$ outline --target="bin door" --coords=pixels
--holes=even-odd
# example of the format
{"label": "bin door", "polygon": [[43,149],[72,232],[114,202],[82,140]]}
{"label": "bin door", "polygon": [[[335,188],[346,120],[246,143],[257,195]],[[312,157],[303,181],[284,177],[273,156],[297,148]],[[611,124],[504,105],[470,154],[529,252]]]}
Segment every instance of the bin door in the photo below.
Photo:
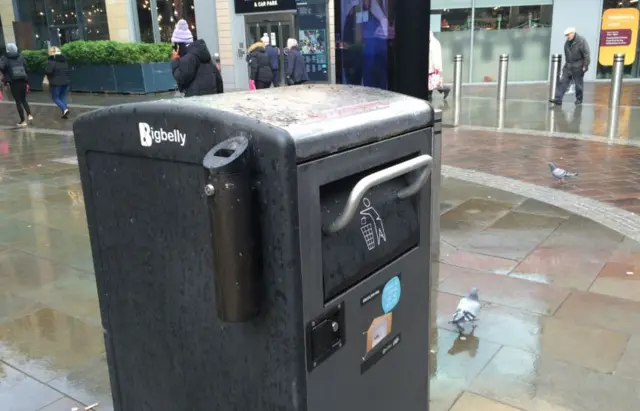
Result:
{"label": "bin door", "polygon": [[308,411],[350,411],[354,410],[385,411],[399,407],[408,411],[426,410],[428,405],[429,309],[431,179],[424,172],[430,165],[432,128],[407,134],[303,164],[299,166],[300,240],[304,315],[306,327]]}

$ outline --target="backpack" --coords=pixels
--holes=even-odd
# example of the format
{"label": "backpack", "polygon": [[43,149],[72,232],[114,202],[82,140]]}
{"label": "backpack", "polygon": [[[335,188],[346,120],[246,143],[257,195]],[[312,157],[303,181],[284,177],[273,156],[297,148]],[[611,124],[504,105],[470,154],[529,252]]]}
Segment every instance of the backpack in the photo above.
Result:
{"label": "backpack", "polygon": [[25,68],[21,61],[17,60],[17,61],[13,62],[13,64],[10,64],[10,76],[12,80],[23,80],[28,78],[28,76]]}

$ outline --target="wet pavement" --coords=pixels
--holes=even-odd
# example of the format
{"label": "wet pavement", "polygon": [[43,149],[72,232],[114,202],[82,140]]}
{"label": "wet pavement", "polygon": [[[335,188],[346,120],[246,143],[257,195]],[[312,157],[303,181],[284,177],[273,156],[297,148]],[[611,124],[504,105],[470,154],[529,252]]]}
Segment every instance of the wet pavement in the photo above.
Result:
{"label": "wet pavement", "polygon": [[548,101],[548,84],[529,85],[508,85],[507,101],[500,104],[497,99],[497,90],[495,86],[468,86],[463,88],[461,102],[457,112],[453,101],[450,97],[448,102],[441,100],[440,96],[435,96],[435,105],[443,110],[443,124],[450,126],[460,126],[466,129],[479,130],[483,129],[543,136],[567,137],[618,144],[640,146],[640,83],[631,83],[624,85],[620,105],[614,113],[609,108],[609,83],[593,83],[585,85],[584,102],[580,107],[575,105],[575,94],[566,95],[562,106],[552,106]]}
{"label": "wet pavement", "polygon": [[[475,170],[551,188],[604,202],[634,213],[640,212],[640,147],[619,145],[565,138],[545,138],[531,135],[471,130],[457,128],[447,129],[443,141],[443,163],[452,166]],[[579,173],[578,177],[563,184],[553,181],[547,163],[552,161],[562,168]]]}
{"label": "wet pavement", "polygon": [[[436,312],[432,334],[431,411],[599,411],[610,405],[617,411],[637,410],[640,388],[640,243],[589,219],[532,198],[446,177],[441,188],[441,254],[434,273],[433,304]],[[44,94],[33,93],[35,120],[33,128],[19,131],[1,128],[11,123],[14,108],[0,103],[0,404],[2,411],[69,411],[72,407],[101,401],[100,411],[112,409],[110,391],[83,201],[69,122],[56,118],[57,109],[48,103]],[[444,129],[443,163],[464,170],[478,171],[593,199],[635,212],[640,211],[640,177],[636,171],[640,148],[631,145],[457,127]],[[484,310],[474,335],[462,341],[448,322],[461,296],[478,286]],[[125,96],[73,96],[74,114],[102,104],[132,100]],[[581,175],[567,185],[553,185],[546,163],[550,158]],[[482,100],[486,87],[468,99]]]}

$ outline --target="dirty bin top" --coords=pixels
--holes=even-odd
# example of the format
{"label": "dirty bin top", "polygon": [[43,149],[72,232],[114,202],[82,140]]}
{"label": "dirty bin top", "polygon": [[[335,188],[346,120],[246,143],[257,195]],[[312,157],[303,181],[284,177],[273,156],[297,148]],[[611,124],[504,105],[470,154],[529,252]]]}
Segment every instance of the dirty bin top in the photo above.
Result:
{"label": "dirty bin top", "polygon": [[423,100],[384,90],[358,86],[313,84],[290,87],[269,88],[265,90],[236,92],[214,95],[172,100],[175,104],[205,107],[233,114],[286,131],[295,141],[298,158],[310,157],[329,148],[334,151],[398,135],[409,131],[427,127],[433,120],[433,112],[430,106]]}

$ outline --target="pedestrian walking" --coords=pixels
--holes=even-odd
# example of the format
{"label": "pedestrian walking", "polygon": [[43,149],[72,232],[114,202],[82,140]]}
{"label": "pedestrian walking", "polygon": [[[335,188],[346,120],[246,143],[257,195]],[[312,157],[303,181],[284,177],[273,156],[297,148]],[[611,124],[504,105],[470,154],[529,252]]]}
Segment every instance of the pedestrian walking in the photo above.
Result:
{"label": "pedestrian walking", "polygon": [[223,82],[221,74],[213,60],[204,40],[201,39],[194,41],[191,33],[185,20],[179,20],[176,26],[172,36],[173,49],[172,54],[172,72],[177,84],[179,91],[184,92],[185,97],[206,95],[223,93]]}
{"label": "pedestrian walking", "polygon": [[45,68],[45,73],[47,76],[53,102],[60,108],[63,120],[64,119],[68,118],[70,111],[67,105],[67,95],[70,82],[69,75],[69,67],[67,59],[62,53],[60,49],[56,47],[49,48],[49,57],[47,65]]}
{"label": "pedestrian walking", "polygon": [[287,41],[287,47],[288,51],[286,56],[285,65],[285,70],[287,82],[288,85],[298,85],[303,84],[309,81],[309,79],[305,63],[304,58],[298,48],[298,44],[297,40],[293,38],[289,38]]}
{"label": "pedestrian walking", "polygon": [[549,101],[557,105],[561,105],[564,96],[572,81],[575,86],[576,105],[582,104],[583,98],[584,76],[590,65],[590,52],[589,47],[585,39],[577,33],[575,29],[571,27],[565,30],[564,34],[566,39],[564,47],[565,59],[565,63],[562,74],[556,88],[555,94],[555,98]]}
{"label": "pedestrian walking", "polygon": [[[0,58],[0,72],[2,72],[5,84],[8,84],[12,95],[13,96],[20,119],[20,122],[16,125],[19,127],[25,127],[28,125],[27,120],[32,122],[33,118],[27,99],[28,83],[28,70],[26,61],[20,53],[15,43],[8,43],[6,47],[6,55]],[[27,116],[25,119],[25,110]]]}
{"label": "pedestrian walking", "polygon": [[442,52],[441,44],[434,35],[432,31],[430,31],[429,48],[429,62],[428,85],[428,101],[432,102],[433,91],[437,91],[442,94],[445,100],[451,91],[449,87],[444,86]]}
{"label": "pedestrian walking", "polygon": [[272,79],[272,83],[274,87],[279,87],[279,49],[271,45],[269,37],[266,33],[260,40],[265,44],[265,48],[270,61],[272,72],[273,74]]}
{"label": "pedestrian walking", "polygon": [[250,80],[253,80],[256,89],[265,89],[271,86],[273,78],[273,72],[270,59],[267,52],[265,43],[261,39],[251,45],[248,49],[248,54],[247,59],[249,66],[249,72]]}

